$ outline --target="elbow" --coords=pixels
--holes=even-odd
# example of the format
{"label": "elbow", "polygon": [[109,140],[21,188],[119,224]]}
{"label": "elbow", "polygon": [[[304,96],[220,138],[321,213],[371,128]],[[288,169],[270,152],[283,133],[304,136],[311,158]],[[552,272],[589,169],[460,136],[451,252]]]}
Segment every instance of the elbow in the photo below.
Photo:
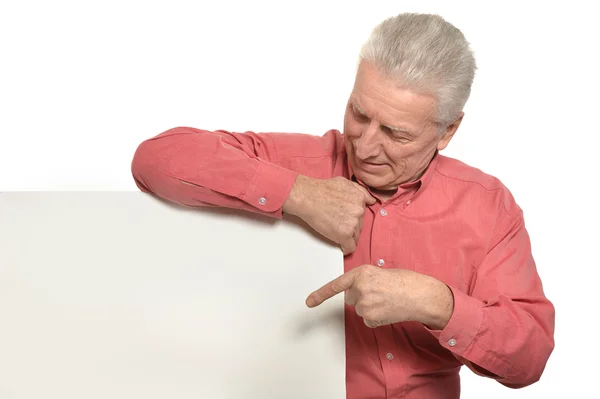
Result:
{"label": "elbow", "polygon": [[509,388],[515,389],[519,389],[527,387],[539,381],[541,378],[542,373],[536,373],[526,372],[509,380],[498,381],[503,385]]}
{"label": "elbow", "polygon": [[555,348],[554,330],[555,322],[554,323],[555,314],[554,307],[550,305],[546,313],[539,313],[538,321],[532,329],[530,337],[520,349],[519,360],[510,377],[499,381],[507,387],[517,389],[526,387],[537,383],[542,377],[551,355]]}
{"label": "elbow", "polygon": [[142,141],[135,150],[130,166],[130,170],[133,178],[136,184],[141,190],[146,191],[152,190],[150,182],[159,177],[160,171],[166,166],[163,154],[173,148],[174,138],[179,136],[183,133],[187,133],[189,129],[181,127],[176,127],[165,131],[155,136]]}
{"label": "elbow", "polygon": [[157,148],[153,146],[151,140],[146,140],[141,143],[134,152],[130,167],[130,171],[137,187],[144,192],[153,192],[151,181],[154,181],[159,169]]}
{"label": "elbow", "polygon": [[155,192],[169,181],[174,174],[174,171],[183,171],[186,167],[186,160],[193,159],[197,162],[198,156],[198,150],[200,146],[197,141],[198,130],[184,127],[175,127],[141,142],[136,149],[131,162],[130,169],[133,178],[136,184],[142,191],[149,192]]}
{"label": "elbow", "polygon": [[539,351],[530,353],[530,362],[518,372],[512,375],[511,377],[504,380],[498,381],[509,388],[518,389],[527,387],[536,383],[541,379],[551,354],[554,348],[554,343],[551,338]]}

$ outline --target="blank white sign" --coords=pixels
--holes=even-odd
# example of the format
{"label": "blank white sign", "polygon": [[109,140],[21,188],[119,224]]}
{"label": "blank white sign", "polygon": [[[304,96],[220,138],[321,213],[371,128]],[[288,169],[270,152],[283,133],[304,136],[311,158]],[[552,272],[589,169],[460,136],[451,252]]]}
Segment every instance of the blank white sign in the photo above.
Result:
{"label": "blank white sign", "polygon": [[345,398],[345,351],[343,317],[343,298],[340,294],[314,310],[305,307],[305,298],[314,290],[343,273],[343,256],[339,249],[315,236],[305,225],[293,219],[276,220],[241,212],[214,208],[190,209],[176,206],[139,192],[0,192],[0,399],[188,398],[205,399],[259,398],[264,399]]}

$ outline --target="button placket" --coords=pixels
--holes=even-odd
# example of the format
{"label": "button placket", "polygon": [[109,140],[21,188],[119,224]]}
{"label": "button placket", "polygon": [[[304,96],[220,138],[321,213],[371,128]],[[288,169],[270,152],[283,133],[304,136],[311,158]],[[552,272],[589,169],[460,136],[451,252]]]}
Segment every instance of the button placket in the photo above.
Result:
{"label": "button placket", "polygon": [[[380,248],[372,247],[372,252],[376,254],[379,253],[379,255],[383,257],[377,259],[377,261],[373,264],[375,264],[380,267],[384,267],[386,263],[384,257],[387,256],[388,254],[386,250],[383,251],[379,250],[388,247],[383,243],[381,239],[375,239],[373,236],[373,243],[377,242],[380,246],[381,244],[383,248]],[[381,217],[387,217],[388,213],[386,209],[382,207],[383,208],[380,208],[378,212]],[[382,223],[387,224],[387,222],[380,221],[382,222],[379,223]]]}

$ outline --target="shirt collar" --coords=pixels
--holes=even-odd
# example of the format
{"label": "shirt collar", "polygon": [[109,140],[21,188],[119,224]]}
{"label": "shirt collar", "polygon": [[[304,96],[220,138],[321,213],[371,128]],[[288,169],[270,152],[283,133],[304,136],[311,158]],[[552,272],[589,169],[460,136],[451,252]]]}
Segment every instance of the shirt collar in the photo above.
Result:
{"label": "shirt collar", "polygon": [[[404,183],[399,186],[397,191],[387,202],[394,204],[403,201],[414,201],[427,187],[431,182],[434,171],[439,160],[439,152],[437,149],[430,162],[422,176],[418,179],[413,181]],[[365,187],[375,197],[379,199],[379,196],[375,193],[365,184],[357,178],[353,171],[348,156],[347,158],[347,166],[350,179]]]}

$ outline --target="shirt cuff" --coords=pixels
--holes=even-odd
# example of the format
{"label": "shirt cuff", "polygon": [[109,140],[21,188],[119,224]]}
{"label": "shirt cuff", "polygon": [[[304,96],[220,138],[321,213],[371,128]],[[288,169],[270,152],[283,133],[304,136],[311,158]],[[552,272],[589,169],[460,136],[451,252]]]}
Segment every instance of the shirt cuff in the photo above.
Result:
{"label": "shirt cuff", "polygon": [[441,346],[460,356],[469,348],[480,329],[483,317],[483,311],[484,303],[476,298],[471,297],[454,287],[448,285],[454,297],[454,307],[452,316],[446,326],[443,330],[432,330],[425,326],[426,329],[439,340]]}
{"label": "shirt cuff", "polygon": [[298,173],[273,163],[263,160],[259,160],[258,166],[251,182],[240,198],[244,201],[264,212],[273,213],[275,217],[281,218],[283,206],[289,195],[294,185]]}

